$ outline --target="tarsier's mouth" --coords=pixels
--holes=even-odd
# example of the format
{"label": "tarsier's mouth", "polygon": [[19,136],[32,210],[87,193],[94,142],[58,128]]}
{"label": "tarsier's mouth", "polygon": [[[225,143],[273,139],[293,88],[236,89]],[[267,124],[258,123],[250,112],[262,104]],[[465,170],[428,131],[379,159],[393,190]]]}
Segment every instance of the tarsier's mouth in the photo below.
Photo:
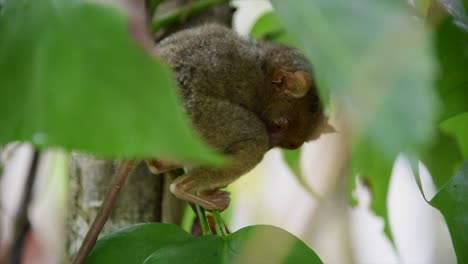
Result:
{"label": "tarsier's mouth", "polygon": [[280,144],[281,138],[281,137],[280,133],[270,133],[269,136],[269,144],[270,148],[274,148],[274,147],[278,146],[279,142]]}

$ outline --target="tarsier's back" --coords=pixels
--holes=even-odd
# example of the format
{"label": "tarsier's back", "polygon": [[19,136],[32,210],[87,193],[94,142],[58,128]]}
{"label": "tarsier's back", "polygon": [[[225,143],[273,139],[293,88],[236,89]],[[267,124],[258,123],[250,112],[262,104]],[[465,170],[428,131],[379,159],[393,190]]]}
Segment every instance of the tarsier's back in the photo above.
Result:
{"label": "tarsier's back", "polygon": [[[181,31],[161,41],[156,48],[156,53],[174,69],[179,87],[184,97],[196,93],[201,93],[205,95],[221,98],[226,98],[233,102],[252,108],[256,107],[259,102],[252,99],[258,100],[263,95],[257,94],[262,88],[267,86],[267,80],[262,70],[261,61],[265,52],[251,41],[240,37],[230,29],[220,25],[210,24],[190,29]],[[268,94],[264,92],[263,97]]]}

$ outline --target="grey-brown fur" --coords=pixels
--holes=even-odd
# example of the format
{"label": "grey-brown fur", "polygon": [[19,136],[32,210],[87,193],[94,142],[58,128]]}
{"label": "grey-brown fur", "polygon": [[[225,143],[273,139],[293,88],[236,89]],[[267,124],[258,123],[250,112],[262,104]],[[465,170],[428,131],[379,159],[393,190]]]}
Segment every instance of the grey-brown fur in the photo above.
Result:
{"label": "grey-brown fur", "polygon": [[[210,24],[178,32],[163,40],[155,48],[156,55],[170,65],[175,74],[185,109],[197,131],[207,143],[230,158],[230,162],[221,168],[196,167],[173,183],[183,192],[188,192],[213,202],[216,206],[212,207],[204,205],[205,209],[225,209],[226,197],[222,195],[203,195],[210,190],[215,190],[227,185],[251,169],[260,162],[264,155],[271,147],[278,146],[289,148],[297,148],[313,134],[316,127],[324,120],[321,104],[314,85],[304,98],[295,98],[276,92],[272,85],[273,72],[278,69],[291,72],[300,71],[311,73],[310,65],[299,51],[282,45],[254,41],[240,37],[233,31],[220,25]],[[279,133],[273,132],[276,119],[284,115],[290,122],[289,128]],[[277,144],[271,145],[272,134],[279,138]]]}

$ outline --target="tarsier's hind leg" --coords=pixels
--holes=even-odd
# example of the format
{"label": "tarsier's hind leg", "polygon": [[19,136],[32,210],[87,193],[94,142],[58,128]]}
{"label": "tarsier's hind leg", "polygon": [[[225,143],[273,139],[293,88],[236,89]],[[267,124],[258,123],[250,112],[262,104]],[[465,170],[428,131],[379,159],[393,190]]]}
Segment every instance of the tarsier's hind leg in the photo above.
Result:
{"label": "tarsier's hind leg", "polygon": [[230,193],[219,189],[216,189],[204,191],[200,191],[196,194],[191,188],[191,181],[184,182],[187,178],[185,176],[181,176],[170,185],[170,189],[173,194],[180,199],[187,201],[187,202],[199,205],[208,211],[218,210],[221,211],[225,210],[230,204]]}
{"label": "tarsier's hind leg", "polygon": [[203,139],[212,147],[225,155],[226,161],[221,167],[194,166],[184,175],[178,178],[171,184],[171,192],[179,198],[201,206],[207,210],[223,210],[227,208],[230,202],[229,192],[219,190],[231,183],[258,164],[269,147],[268,136],[265,126],[257,116],[239,105],[206,96],[199,95],[189,100],[193,107],[189,113]]}

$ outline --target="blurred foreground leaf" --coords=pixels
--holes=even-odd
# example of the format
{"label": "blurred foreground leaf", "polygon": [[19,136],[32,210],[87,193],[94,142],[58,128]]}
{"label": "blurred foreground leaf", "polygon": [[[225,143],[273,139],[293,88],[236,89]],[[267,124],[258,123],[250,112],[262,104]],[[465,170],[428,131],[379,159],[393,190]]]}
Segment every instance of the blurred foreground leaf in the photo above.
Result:
{"label": "blurred foreground leaf", "polygon": [[[372,145],[364,141],[355,145],[351,154],[353,161],[351,165],[351,175],[356,176],[360,176],[371,194],[372,202],[370,207],[377,215],[382,216],[385,224],[384,231],[390,240],[393,240],[389,224],[387,208],[387,201],[388,187],[393,167],[394,159],[390,159],[380,153],[376,146]],[[351,177],[352,182],[350,187],[355,188],[356,177]]]}
{"label": "blurred foreground leaf", "polygon": [[459,172],[455,175],[449,183],[431,200],[430,204],[440,210],[444,217],[447,223],[457,257],[458,263],[468,263],[468,253],[467,249],[468,241],[468,161],[465,161]]}
{"label": "blurred foreground leaf", "polygon": [[[386,198],[392,165],[399,152],[419,148],[429,142],[433,134],[437,103],[433,88],[434,64],[430,39],[423,25],[415,20],[407,9],[405,1],[384,1],[362,0],[353,1],[335,0],[304,0],[292,1],[272,0],[275,8],[288,31],[298,42],[313,64],[318,84],[322,94],[330,93],[340,106],[342,112],[346,114],[354,134],[351,166],[353,173],[358,173],[368,179],[372,185],[373,201],[371,206],[377,214],[386,218]],[[385,228],[387,234],[391,234],[387,224]]]}
{"label": "blurred foreground leaf", "polygon": [[[297,47],[297,43],[295,41],[285,29],[281,23],[275,11],[270,11],[261,16],[255,23],[251,30],[250,34],[253,38],[266,40],[291,46]],[[312,189],[306,181],[300,167],[301,147],[300,149],[294,150],[281,149],[282,154],[285,161],[288,166],[289,167],[301,186],[313,197],[319,200],[321,199],[317,193]]]}
{"label": "blurred foreground leaf", "polygon": [[307,264],[322,263],[319,257],[304,243],[286,231],[272,226],[253,226],[244,228],[226,237],[212,236],[192,237],[187,233],[174,225],[155,223],[141,224],[119,230],[111,234],[104,236],[97,241],[96,245],[86,261],[87,264],[108,263],[118,264],[139,263],[151,264],[156,263],[189,263],[193,264],[244,263],[267,264],[276,263]]}
{"label": "blurred foreground leaf", "polygon": [[1,79],[0,100],[0,144],[15,140],[30,141],[39,146],[61,146],[67,149],[79,150],[108,157],[162,157],[196,161],[213,161],[215,155],[193,136],[190,128],[178,103],[175,86],[168,68],[159,63],[139,49],[130,37],[127,18],[116,9],[94,3],[72,0],[17,0],[6,2],[0,14],[0,73]]}

